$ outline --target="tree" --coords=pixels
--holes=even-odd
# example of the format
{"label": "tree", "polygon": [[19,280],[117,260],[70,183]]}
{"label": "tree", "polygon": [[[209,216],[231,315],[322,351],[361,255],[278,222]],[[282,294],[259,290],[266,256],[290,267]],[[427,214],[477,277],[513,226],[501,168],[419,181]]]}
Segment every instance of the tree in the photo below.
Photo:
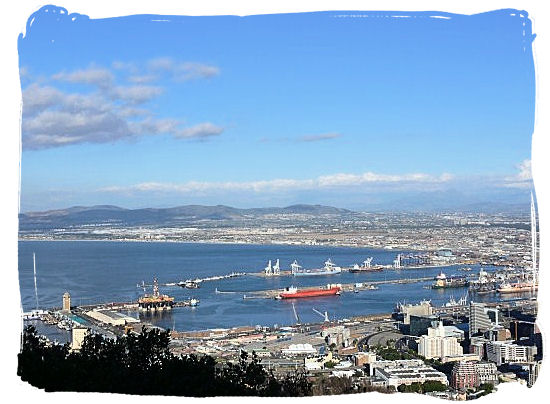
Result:
{"label": "tree", "polygon": [[444,384],[438,381],[427,381],[423,383],[422,390],[424,393],[428,392],[439,391],[443,391],[447,390],[447,386]]}
{"label": "tree", "polygon": [[494,385],[491,383],[484,383],[479,386],[479,389],[484,391],[482,395],[486,395],[492,393],[494,389]]}
{"label": "tree", "polygon": [[215,359],[207,355],[199,357],[195,355],[175,356],[169,350],[169,332],[156,329],[148,330],[143,328],[140,334],[129,333],[120,338],[110,339],[98,334],[87,334],[79,352],[69,352],[68,345],[56,345],[48,346],[37,334],[33,326],[24,328],[22,349],[18,356],[18,376],[32,385],[50,391],[75,391],[188,396],[202,397],[220,395],[298,396],[311,395],[311,385],[304,374],[300,373],[291,374],[279,380],[272,373],[265,370],[254,352],[251,358],[243,351],[237,363],[228,363],[221,366],[217,365]]}

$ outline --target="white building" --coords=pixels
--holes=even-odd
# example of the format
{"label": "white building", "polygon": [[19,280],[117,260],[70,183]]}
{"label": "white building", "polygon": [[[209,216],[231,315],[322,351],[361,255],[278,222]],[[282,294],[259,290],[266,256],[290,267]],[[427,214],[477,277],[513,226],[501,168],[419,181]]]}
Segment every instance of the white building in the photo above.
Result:
{"label": "white building", "polygon": [[514,344],[509,341],[491,341],[486,344],[487,356],[488,361],[494,362],[498,367],[504,363],[527,363],[532,361],[537,352],[536,346],[523,346]]}
{"label": "white building", "polygon": [[498,380],[497,369],[495,364],[490,362],[479,362],[474,364],[475,369],[478,376],[479,382],[480,385],[486,383],[497,384]]}
{"label": "white building", "polygon": [[290,344],[289,347],[281,350],[282,353],[288,355],[300,355],[317,354],[317,350],[310,344]]}
{"label": "white building", "polygon": [[324,337],[328,345],[334,344],[339,347],[343,346],[346,347],[350,345],[350,330],[344,326],[340,325],[336,326],[328,327],[322,330],[321,336]]}
{"label": "white building", "polygon": [[94,310],[84,313],[88,316],[102,323],[109,324],[115,326],[123,326],[127,324],[139,323],[140,321],[137,319],[114,311],[106,310]]}
{"label": "white building", "polygon": [[409,385],[413,383],[423,383],[427,381],[438,381],[447,386],[448,382],[446,375],[425,364],[420,360],[397,360],[392,363],[385,366],[381,363],[376,362],[370,365],[374,370],[374,375],[383,380],[386,387],[392,386],[397,389],[401,384]]}
{"label": "white building", "polygon": [[442,322],[438,322],[436,326],[428,328],[428,335],[424,335],[419,338],[418,347],[418,354],[428,359],[437,358],[443,359],[444,357],[462,355],[463,353],[463,348],[458,342],[457,338],[453,337],[447,337],[445,328]]}
{"label": "white building", "polygon": [[88,333],[88,329],[84,327],[74,327],[72,328],[72,332],[71,347],[70,345],[71,350],[80,350],[85,337]]}

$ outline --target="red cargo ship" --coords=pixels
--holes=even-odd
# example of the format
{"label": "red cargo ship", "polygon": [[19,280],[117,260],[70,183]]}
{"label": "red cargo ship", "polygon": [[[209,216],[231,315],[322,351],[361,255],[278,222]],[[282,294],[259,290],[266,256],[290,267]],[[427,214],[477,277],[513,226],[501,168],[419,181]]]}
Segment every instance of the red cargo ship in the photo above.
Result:
{"label": "red cargo ship", "polygon": [[293,286],[285,289],[277,298],[282,299],[290,299],[299,298],[314,297],[335,295],[339,295],[342,289],[340,285],[327,285],[326,287],[299,289]]}

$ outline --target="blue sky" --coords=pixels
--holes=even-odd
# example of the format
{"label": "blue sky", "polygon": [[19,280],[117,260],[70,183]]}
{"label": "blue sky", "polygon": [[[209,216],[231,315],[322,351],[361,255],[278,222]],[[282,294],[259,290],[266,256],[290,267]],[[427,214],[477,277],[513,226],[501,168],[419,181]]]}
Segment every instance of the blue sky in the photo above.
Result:
{"label": "blue sky", "polygon": [[496,200],[503,202],[529,202],[531,139],[534,121],[535,86],[531,25],[526,13],[510,10],[467,16],[440,13],[336,12],[237,17],[134,16],[96,20],[48,6],[30,17],[26,35],[18,39],[23,97],[21,176],[21,211],[41,210],[78,205],[113,204],[126,207],[171,206],[195,203],[243,206],[270,206],[297,203],[323,203],[342,207],[361,208],[424,194],[459,199],[466,203]]}

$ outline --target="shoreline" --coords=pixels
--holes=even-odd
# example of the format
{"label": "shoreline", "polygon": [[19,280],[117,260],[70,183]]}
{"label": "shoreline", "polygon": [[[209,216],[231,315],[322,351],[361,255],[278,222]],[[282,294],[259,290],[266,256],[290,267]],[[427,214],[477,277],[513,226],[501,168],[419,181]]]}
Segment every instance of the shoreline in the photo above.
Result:
{"label": "shoreline", "polygon": [[410,249],[398,247],[389,247],[367,246],[328,244],[306,244],[284,243],[250,243],[238,241],[234,242],[226,241],[196,241],[160,240],[148,240],[126,239],[122,240],[104,239],[47,239],[31,239],[18,237],[18,242],[102,242],[125,243],[142,243],[161,244],[165,243],[178,244],[192,244],[213,245],[217,244],[224,245],[257,246],[277,246],[300,247],[323,247],[338,248],[361,249],[366,249],[378,251],[403,252],[429,252],[435,250],[425,249]]}

